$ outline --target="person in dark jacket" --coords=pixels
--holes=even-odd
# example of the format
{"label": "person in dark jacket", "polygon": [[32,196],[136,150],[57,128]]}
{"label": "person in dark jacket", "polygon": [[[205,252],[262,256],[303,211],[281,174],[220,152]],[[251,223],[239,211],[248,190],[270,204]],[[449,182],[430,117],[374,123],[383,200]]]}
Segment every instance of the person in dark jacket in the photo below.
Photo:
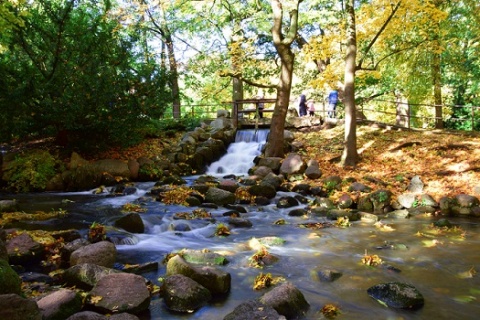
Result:
{"label": "person in dark jacket", "polygon": [[307,108],[306,103],[307,101],[306,96],[303,92],[300,96],[299,101],[299,113],[300,117],[308,115],[307,114]]}

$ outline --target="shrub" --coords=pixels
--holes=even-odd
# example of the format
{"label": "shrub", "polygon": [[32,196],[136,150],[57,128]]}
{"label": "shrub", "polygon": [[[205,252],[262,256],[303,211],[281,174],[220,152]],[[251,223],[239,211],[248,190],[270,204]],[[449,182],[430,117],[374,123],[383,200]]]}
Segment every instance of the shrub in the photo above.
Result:
{"label": "shrub", "polygon": [[48,181],[54,177],[57,172],[58,164],[52,155],[48,151],[40,150],[34,150],[27,153],[16,156],[14,160],[7,163],[4,172],[3,178],[7,183],[7,188],[15,192],[21,192],[40,191],[45,189]]}

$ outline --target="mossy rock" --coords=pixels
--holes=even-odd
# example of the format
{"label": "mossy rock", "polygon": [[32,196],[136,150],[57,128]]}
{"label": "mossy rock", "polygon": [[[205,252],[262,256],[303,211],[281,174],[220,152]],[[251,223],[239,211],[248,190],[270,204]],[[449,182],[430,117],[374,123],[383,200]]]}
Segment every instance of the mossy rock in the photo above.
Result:
{"label": "mossy rock", "polygon": [[18,275],[10,266],[6,260],[0,259],[0,294],[11,294],[9,293],[21,294],[21,283],[22,283],[21,279]]}

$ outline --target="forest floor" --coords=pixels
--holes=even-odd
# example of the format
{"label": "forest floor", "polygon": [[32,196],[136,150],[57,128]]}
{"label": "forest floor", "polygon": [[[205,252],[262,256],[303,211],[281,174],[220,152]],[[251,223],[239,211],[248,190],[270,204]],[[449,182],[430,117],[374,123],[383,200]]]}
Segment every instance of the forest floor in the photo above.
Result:
{"label": "forest floor", "polygon": [[[355,168],[343,168],[339,163],[343,149],[344,133],[344,127],[340,125],[330,129],[300,131],[295,133],[296,140],[303,142],[304,146],[300,151],[305,160],[316,159],[319,163],[324,176],[337,175],[343,179],[348,178],[353,178],[357,181],[378,189],[378,184],[384,182],[394,194],[403,193],[410,180],[413,176],[418,175],[425,184],[424,191],[437,199],[442,196],[454,196],[461,193],[479,196],[480,192],[480,132],[464,132],[440,130],[413,130],[386,128],[373,125],[357,125],[357,146],[360,157],[360,161]],[[122,159],[135,158],[139,155],[154,156],[160,154],[164,145],[176,144],[181,136],[181,132],[170,141],[162,139],[153,139],[147,140],[134,147],[122,150],[118,149],[112,149],[96,156],[98,158],[115,158]],[[320,184],[319,180],[309,182],[313,185]]]}

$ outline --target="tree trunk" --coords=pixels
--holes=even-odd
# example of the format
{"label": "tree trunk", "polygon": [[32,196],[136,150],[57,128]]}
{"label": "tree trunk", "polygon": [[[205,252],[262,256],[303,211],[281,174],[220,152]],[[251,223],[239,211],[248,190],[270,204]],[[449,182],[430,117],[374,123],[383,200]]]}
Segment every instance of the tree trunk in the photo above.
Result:
{"label": "tree trunk", "polygon": [[341,160],[342,166],[355,166],[359,159],[356,140],[356,117],[355,94],[355,86],[356,56],[357,52],[356,35],[355,15],[354,6],[354,0],[346,0],[347,26],[347,45],[345,63],[344,95],[345,115],[345,144]]}
{"label": "tree trunk", "polygon": [[266,157],[284,157],[284,133],[285,121],[289,105],[292,82],[294,62],[294,55],[290,47],[296,37],[298,26],[298,2],[296,2],[296,7],[290,13],[290,25],[288,29],[288,33],[285,37],[282,32],[283,10],[281,0],[271,0],[271,6],[273,11],[274,21],[272,29],[273,42],[281,61],[281,71],[278,85],[277,86],[277,94],[274,111],[272,117],[270,132],[265,152]]}
{"label": "tree trunk", "polygon": [[180,91],[178,77],[178,72],[177,65],[174,48],[171,35],[168,33],[165,38],[167,49],[168,57],[169,61],[172,93],[173,103],[173,117],[178,120],[181,116],[181,110]]}

